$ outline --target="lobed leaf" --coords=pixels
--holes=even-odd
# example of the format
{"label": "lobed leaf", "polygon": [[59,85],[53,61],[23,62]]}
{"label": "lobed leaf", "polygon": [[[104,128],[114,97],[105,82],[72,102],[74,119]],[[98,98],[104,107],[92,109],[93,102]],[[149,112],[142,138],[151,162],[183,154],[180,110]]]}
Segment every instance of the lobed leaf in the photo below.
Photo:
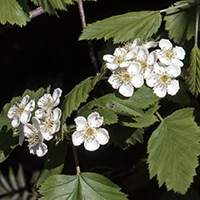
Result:
{"label": "lobed leaf", "polygon": [[175,7],[176,6],[186,3],[192,3],[188,5],[183,7],[174,9],[167,11],[165,16],[164,18],[165,22],[166,20],[165,29],[169,31],[169,38],[172,39],[179,44],[183,44],[186,40],[190,40],[195,34],[195,23],[196,7],[194,3],[195,1],[190,0],[186,0],[184,1],[180,1],[175,3]]}
{"label": "lobed leaf", "polygon": [[120,189],[119,187],[115,185],[115,184],[105,177],[101,175],[93,173],[78,173],[80,174],[74,176],[66,175],[56,175],[52,176],[45,181],[40,188],[39,192],[44,196],[39,199],[44,200],[53,200],[57,199],[64,200],[83,200],[87,199],[88,200],[92,200],[96,199],[101,200],[113,199],[118,200],[125,200],[127,195],[126,195],[119,191]]}
{"label": "lobed leaf", "polygon": [[49,149],[45,162],[42,173],[40,176],[39,181],[38,179],[36,186],[37,184],[37,188],[38,187],[49,177],[56,174],[60,174],[61,173],[64,166],[64,163],[67,151],[67,146],[66,141],[61,141],[57,146],[54,141],[50,146]]}
{"label": "lobed leaf", "polygon": [[198,96],[200,92],[200,49],[196,46],[195,45],[191,51],[190,56],[190,65],[186,72],[186,77],[185,75],[186,83],[189,88],[189,90],[193,95]]}
{"label": "lobed leaf", "polygon": [[100,21],[90,24],[87,25],[80,37],[79,40],[90,39],[95,39],[93,38],[99,39],[103,38],[106,40],[110,38],[113,38],[114,43],[127,42],[125,41],[131,40],[136,38],[140,38],[141,40],[146,39],[150,37],[155,33],[157,32],[161,24],[162,18],[160,13],[155,11],[142,11],[138,12],[131,12],[124,14],[110,17]]}
{"label": "lobed leaf", "polygon": [[168,191],[173,189],[174,191],[181,194],[185,194],[193,181],[193,178],[196,174],[195,169],[198,165],[198,157],[200,153],[200,129],[194,121],[193,113],[194,109],[190,108],[185,108],[175,112],[171,115],[165,118],[153,133],[148,141],[148,145],[147,149],[149,154],[147,162],[149,165],[150,178],[153,178],[156,174],[160,188],[165,182]]}

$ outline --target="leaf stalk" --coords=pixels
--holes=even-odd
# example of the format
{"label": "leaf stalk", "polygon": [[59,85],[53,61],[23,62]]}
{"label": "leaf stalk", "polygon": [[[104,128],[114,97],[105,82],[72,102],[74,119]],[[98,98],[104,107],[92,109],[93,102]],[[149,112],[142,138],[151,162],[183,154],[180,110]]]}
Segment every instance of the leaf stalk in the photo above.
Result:
{"label": "leaf stalk", "polygon": [[163,119],[159,113],[157,112],[155,112],[157,116],[160,120],[162,123]]}
{"label": "leaf stalk", "polygon": [[81,172],[80,169],[78,158],[76,149],[74,145],[72,143],[72,147],[74,158],[74,160],[75,162],[77,175]]}
{"label": "leaf stalk", "polygon": [[199,23],[199,10],[200,6],[198,4],[196,11],[196,19],[195,32],[195,46],[199,47],[198,46],[198,37]]}

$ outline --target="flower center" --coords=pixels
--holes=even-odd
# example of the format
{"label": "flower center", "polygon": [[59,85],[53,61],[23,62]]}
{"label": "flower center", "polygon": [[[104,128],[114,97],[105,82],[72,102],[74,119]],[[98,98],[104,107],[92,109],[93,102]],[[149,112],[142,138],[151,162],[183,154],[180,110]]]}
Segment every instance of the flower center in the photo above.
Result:
{"label": "flower center", "polygon": [[174,58],[174,54],[172,50],[165,50],[164,53],[165,56],[170,59],[170,60]]}
{"label": "flower center", "polygon": [[170,77],[168,75],[164,74],[160,77],[160,79],[163,83],[167,83],[169,81]]}
{"label": "flower center", "polygon": [[85,131],[86,136],[91,137],[93,136],[96,131],[96,129],[94,128],[88,127]]}
{"label": "flower center", "polygon": [[144,72],[148,66],[147,64],[147,60],[142,61],[140,62],[141,66],[141,71]]}
{"label": "flower center", "polygon": [[115,57],[115,62],[119,64],[123,63],[125,60],[123,55],[120,55]]}
{"label": "flower center", "polygon": [[125,83],[130,83],[132,78],[132,75],[128,72],[126,71],[122,73],[120,77],[121,81]]}
{"label": "flower center", "polygon": [[24,111],[24,108],[20,108],[18,104],[16,105],[19,107],[16,107],[16,114],[19,116],[21,116]]}

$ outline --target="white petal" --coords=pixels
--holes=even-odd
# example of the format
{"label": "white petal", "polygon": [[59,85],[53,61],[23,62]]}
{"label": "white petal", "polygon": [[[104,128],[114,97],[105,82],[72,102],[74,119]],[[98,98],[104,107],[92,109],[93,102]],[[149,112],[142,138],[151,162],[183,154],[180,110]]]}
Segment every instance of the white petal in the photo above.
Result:
{"label": "white petal", "polygon": [[151,52],[148,56],[147,63],[149,65],[154,65],[156,63],[157,59],[157,55],[155,51]]}
{"label": "white petal", "polygon": [[176,46],[176,47],[173,48],[173,51],[176,56],[176,58],[181,59],[179,60],[183,60],[185,57],[185,50],[181,47]]}
{"label": "white petal", "polygon": [[154,68],[155,73],[160,74],[166,73],[165,72],[165,67],[160,66],[158,63],[155,63]]}
{"label": "white petal", "polygon": [[107,54],[103,56],[103,60],[109,62],[109,63],[113,63],[114,61],[114,56],[109,54]]}
{"label": "white petal", "polygon": [[131,83],[127,83],[129,84],[122,84],[119,88],[119,93],[126,97],[131,97],[134,91],[134,89]]}
{"label": "white petal", "polygon": [[180,75],[181,74],[181,70],[179,66],[169,65],[171,66],[166,67],[167,72],[170,76],[171,77],[176,77]]}
{"label": "white petal", "polygon": [[20,104],[19,105],[20,108],[24,108],[25,106],[28,102],[30,97],[28,96],[30,95],[25,95],[27,96],[24,96]]}
{"label": "white petal", "polygon": [[26,124],[30,119],[31,115],[31,112],[29,111],[25,111],[25,109],[20,118],[20,121],[23,123],[21,124]]}
{"label": "white petal", "polygon": [[45,110],[39,109],[35,111],[35,116],[40,119],[43,118],[44,113],[45,115],[44,111]]}
{"label": "white petal", "polygon": [[146,79],[146,83],[149,87],[153,87],[158,81],[158,75],[154,73],[151,73]]}
{"label": "white petal", "polygon": [[145,79],[151,74],[153,70],[153,66],[149,67],[147,67],[143,75]]}
{"label": "white petal", "polygon": [[171,64],[171,60],[168,60],[170,59],[165,56],[159,56],[159,58],[160,62],[166,65],[170,65]]}
{"label": "white petal", "polygon": [[137,49],[135,48],[133,49],[126,54],[125,57],[126,60],[130,60],[133,59],[133,58],[135,55],[137,51]]}
{"label": "white petal", "polygon": [[106,67],[111,70],[114,70],[118,68],[118,64],[116,63],[106,63]]}
{"label": "white petal", "polygon": [[120,81],[119,75],[112,74],[109,78],[108,81],[112,86],[114,89],[118,89],[121,84],[121,79]]}
{"label": "white petal", "polygon": [[16,105],[13,105],[9,110],[7,114],[7,116],[10,120],[11,119],[16,115],[16,107],[17,109]]}
{"label": "white petal", "polygon": [[24,132],[21,132],[20,130],[19,141],[19,145],[22,146],[24,139]]}
{"label": "white petal", "polygon": [[26,105],[25,110],[28,110],[33,111],[35,108],[35,102],[36,101],[32,100]]}
{"label": "white petal", "polygon": [[56,121],[60,120],[61,114],[61,110],[59,108],[55,108],[53,111],[53,116],[55,120]]}
{"label": "white petal", "polygon": [[108,143],[109,139],[109,135],[107,130],[103,128],[101,128],[96,131],[96,135],[95,139],[100,143],[98,144],[104,145]]}
{"label": "white petal", "polygon": [[141,68],[141,66],[139,62],[132,61],[128,68],[127,67],[127,71],[131,74],[138,74]]}
{"label": "white petal", "polygon": [[43,139],[47,140],[48,141],[52,139],[53,137],[53,135],[49,132],[42,132]]}
{"label": "white petal", "polygon": [[142,75],[138,74],[140,75],[133,76],[131,81],[132,85],[136,88],[140,88],[144,83],[144,79]]}
{"label": "white petal", "polygon": [[54,101],[53,107],[57,106],[60,102],[60,98],[62,94],[62,90],[60,88],[56,88],[54,91],[52,96]]}
{"label": "white petal", "polygon": [[149,53],[147,48],[143,46],[142,45],[139,49],[138,54],[137,52],[136,60],[141,61],[146,60]]}
{"label": "white petal", "polygon": [[49,94],[44,94],[38,101],[37,106],[38,104],[38,107],[42,108],[47,106],[45,105],[49,105],[50,107],[50,104],[52,108],[53,107],[53,103],[54,103],[52,96]]}
{"label": "white petal", "polygon": [[167,93],[166,86],[164,84],[161,84],[157,85],[157,86],[152,89],[154,89],[154,93],[156,93],[158,97],[163,98],[166,94]]}
{"label": "white petal", "polygon": [[172,48],[172,43],[167,39],[161,39],[159,43],[159,47],[163,50],[167,50]]}
{"label": "white petal", "polygon": [[100,146],[100,144],[94,139],[90,140],[85,140],[84,145],[85,149],[89,151],[93,151],[97,150]]}
{"label": "white petal", "polygon": [[171,63],[176,66],[181,67],[184,65],[183,62],[177,59],[173,59],[172,58]]}
{"label": "white petal", "polygon": [[121,63],[120,62],[119,67],[124,68],[129,66],[130,65],[130,61],[125,61]]}
{"label": "white petal", "polygon": [[40,144],[39,144],[35,146],[31,147],[30,145],[29,147],[30,153],[35,155],[35,153],[38,157],[42,157],[43,156],[48,152],[47,145],[43,143],[42,143]]}
{"label": "white petal", "polygon": [[80,116],[74,119],[74,120],[76,124],[76,129],[77,131],[81,131],[86,129],[87,121],[83,116]]}
{"label": "white petal", "polygon": [[126,52],[127,51],[123,48],[116,48],[114,52],[114,56],[123,56]]}
{"label": "white petal", "polygon": [[179,81],[177,80],[172,80],[167,86],[168,94],[173,95],[175,95],[179,90],[180,89],[179,85]]}
{"label": "white petal", "polygon": [[83,143],[84,139],[84,135],[80,132],[79,131],[75,131],[72,135],[72,141],[74,146],[78,146]]}
{"label": "white petal", "polygon": [[150,41],[142,45],[144,46],[148,49],[154,47],[158,46],[157,45],[157,42],[153,41]]}
{"label": "white petal", "polygon": [[19,126],[20,122],[20,120],[18,116],[14,116],[12,122],[11,123],[12,127],[16,128],[17,127]]}
{"label": "white petal", "polygon": [[38,132],[40,129],[40,122],[38,118],[34,117],[32,117],[32,123],[33,125],[36,129]]}
{"label": "white petal", "polygon": [[87,118],[88,123],[90,126],[91,127],[95,128],[100,127],[103,123],[104,120],[103,117],[100,116],[98,112],[94,112],[90,114]]}

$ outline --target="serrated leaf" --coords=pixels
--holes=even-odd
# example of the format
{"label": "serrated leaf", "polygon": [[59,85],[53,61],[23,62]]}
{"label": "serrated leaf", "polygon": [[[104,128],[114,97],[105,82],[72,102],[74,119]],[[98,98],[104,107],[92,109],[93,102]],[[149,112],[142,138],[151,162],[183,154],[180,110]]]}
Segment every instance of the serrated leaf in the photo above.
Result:
{"label": "serrated leaf", "polygon": [[198,165],[198,157],[200,153],[200,129],[194,121],[193,113],[194,109],[190,108],[186,108],[177,111],[172,114],[164,119],[151,136],[148,142],[148,147],[147,147],[149,155],[147,163],[149,164],[150,178],[153,178],[156,174],[160,188],[164,182],[165,183],[168,191],[173,189],[174,191],[181,194],[185,194],[193,181],[193,178],[196,174],[195,169]]}
{"label": "serrated leaf", "polygon": [[15,177],[15,175],[12,168],[10,166],[9,169],[8,177],[9,177],[10,184],[13,190],[17,191],[19,189],[18,186],[17,181]]}
{"label": "serrated leaf", "polygon": [[61,200],[61,199],[66,200],[95,200],[105,200],[109,199],[120,200],[127,200],[126,195],[119,191],[120,189],[119,187],[115,185],[115,184],[105,177],[101,175],[93,173],[78,173],[80,174],[74,176],[66,175],[56,175],[52,176],[45,181],[42,185],[39,190],[40,194],[45,195],[39,199],[44,200],[54,200],[58,198]]}
{"label": "serrated leaf", "polygon": [[184,0],[186,1],[180,1],[175,3],[175,7],[176,6],[186,3],[192,3],[189,5],[167,11],[165,16],[164,19],[166,22],[165,28],[169,31],[169,38],[172,39],[179,44],[183,44],[186,40],[190,40],[195,34],[195,22],[196,8],[195,4],[191,4],[195,1],[188,0]]}
{"label": "serrated leaf", "polygon": [[24,173],[22,165],[20,164],[18,169],[17,176],[16,177],[19,188],[25,188],[26,186],[26,182]]}
{"label": "serrated leaf", "polygon": [[144,141],[143,137],[144,131],[143,129],[138,129],[140,128],[136,129],[136,130],[126,141],[127,144],[135,145],[137,141],[141,143],[145,142]]}
{"label": "serrated leaf", "polygon": [[79,39],[79,40],[90,39],[95,39],[93,38],[99,39],[103,38],[106,40],[110,38],[113,38],[114,43],[126,42],[126,41],[137,38],[140,38],[141,40],[146,39],[150,37],[155,33],[157,32],[159,27],[160,27],[162,19],[161,20],[161,15],[159,12],[153,11],[142,11],[138,12],[131,12],[124,14],[110,17],[100,21],[90,24],[87,25]]}
{"label": "serrated leaf", "polygon": [[190,65],[186,72],[186,78],[185,76],[186,82],[187,86],[188,84],[189,90],[193,95],[198,96],[200,92],[200,49],[196,46],[195,45],[191,51],[190,56]]}
{"label": "serrated leaf", "polygon": [[25,25],[26,25],[27,22],[31,20],[30,19],[28,13],[23,10],[27,10],[27,5],[24,9],[20,4],[20,2],[23,3],[21,0],[15,1],[17,0],[1,0],[0,3],[0,21],[2,24],[6,24],[4,23],[8,22],[13,25],[14,24],[16,24],[20,26],[21,27]]}
{"label": "serrated leaf", "polygon": [[46,159],[44,167],[41,175],[38,181],[37,182],[36,186],[39,187],[41,184],[43,182],[49,177],[56,174],[60,174],[61,173],[64,166],[64,163],[67,151],[67,146],[66,141],[62,141],[61,143],[60,141],[58,145],[56,145],[54,141],[51,145],[50,145],[48,153]]}

